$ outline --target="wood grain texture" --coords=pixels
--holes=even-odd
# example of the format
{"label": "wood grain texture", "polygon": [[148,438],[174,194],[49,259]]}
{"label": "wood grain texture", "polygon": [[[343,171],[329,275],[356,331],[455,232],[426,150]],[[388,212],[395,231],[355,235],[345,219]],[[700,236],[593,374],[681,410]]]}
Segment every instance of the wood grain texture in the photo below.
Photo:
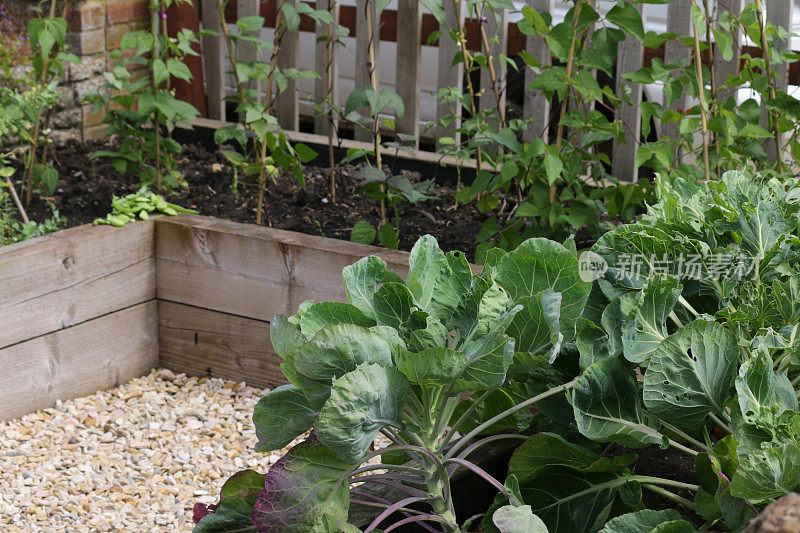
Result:
{"label": "wood grain texture", "polygon": [[[202,52],[204,69],[204,77],[206,88],[206,99],[207,117],[214,119],[226,121],[225,98],[225,70],[226,54],[223,36],[213,36],[207,35],[202,37]],[[221,32],[221,24],[216,0],[207,0],[202,3],[201,24],[203,29]]]}
{"label": "wood grain texture", "polygon": [[[447,28],[442,28],[442,33],[438,40],[438,76],[437,85],[438,91],[453,87],[463,89],[464,66],[462,61],[453,66],[453,59],[460,47],[447,31],[457,28],[459,20],[463,23],[466,13],[466,2],[459,2],[459,12],[457,12],[451,0],[444,0],[444,7]],[[461,107],[458,102],[446,103],[439,102],[437,106],[437,122],[448,116],[453,116],[454,118],[449,127],[436,127],[437,151],[444,146],[438,140],[442,137],[453,137],[455,146],[460,145],[460,134],[454,131],[461,127]]]}
{"label": "wood grain texture", "polygon": [[[281,128],[291,130],[299,130],[299,96],[296,79],[288,79],[286,88],[280,92],[276,86],[275,91],[276,96],[273,111]],[[287,30],[282,36],[278,52],[277,63],[281,70],[297,67],[299,62],[299,31],[291,32]],[[296,5],[296,0],[283,0],[287,4]]]}
{"label": "wood grain texture", "polygon": [[66,328],[127,307],[153,299],[155,295],[155,274],[153,220],[134,223],[121,227],[83,225],[32,240],[3,247],[0,253],[0,348]]}
{"label": "wood grain texture", "polygon": [[[668,5],[667,32],[676,33],[684,37],[691,36],[691,10],[692,0],[672,0]],[[670,40],[665,43],[664,59],[665,63],[682,60],[689,60],[692,54],[691,49],[675,40]],[[679,128],[679,122],[663,123],[661,129],[663,135],[673,139],[678,138]],[[671,108],[687,108],[687,99],[683,92]]]}
{"label": "wood grain texture", "polygon": [[[638,175],[638,169],[634,166],[635,156],[639,143],[639,138],[641,131],[641,105],[643,88],[641,84],[628,82],[621,76],[625,73],[634,72],[643,66],[644,47],[642,42],[629,35],[620,45],[617,63],[616,78],[617,95],[625,84],[631,87],[631,105],[623,105],[618,109],[621,120],[628,126],[625,142],[621,143],[614,141],[612,169],[612,175],[621,181],[636,182]],[[635,4],[636,8],[641,14],[644,21],[646,14],[642,4]]]}
{"label": "wood grain texture", "polygon": [[269,322],[275,314],[294,314],[299,304],[308,299],[344,301],[345,295],[340,273],[344,267],[367,255],[378,255],[403,277],[407,272],[407,253],[286,231],[192,215],[159,220],[156,226],[157,298]]}
{"label": "wood grain texture", "polygon": [[52,406],[58,399],[63,400],[83,396],[118,385],[130,379],[143,375],[158,365],[156,302],[152,300],[80,324],[72,327],[17,344],[0,350],[0,368],[4,369],[0,383],[0,420],[15,418],[34,411]]}
{"label": "wood grain texture", "polygon": [[[373,41],[375,61],[378,61],[379,55],[380,33],[380,17],[377,9],[376,0],[356,0],[356,24],[355,28],[356,48],[354,57],[355,61],[355,88],[366,86],[370,85],[370,61],[368,51],[371,37]],[[368,142],[372,140],[372,134],[365,128],[355,127],[354,138],[359,141]],[[371,11],[372,31],[367,30],[367,8]],[[366,116],[368,110],[363,109],[359,111]],[[375,75],[377,80],[378,72],[377,65],[375,68]],[[378,78],[378,92],[380,92],[380,82]]]}
{"label": "wood grain texture", "polygon": [[405,105],[405,111],[402,117],[396,119],[397,132],[418,138],[420,130],[420,76],[421,46],[422,11],[421,5],[418,0],[399,0],[398,5],[397,33],[398,37],[396,75],[396,92],[402,99]]}
{"label": "wood grain texture", "polygon": [[[722,56],[721,50],[715,45],[714,52],[714,70],[715,84],[718,89],[726,83],[728,76],[738,74],[741,60],[741,32],[737,24],[735,31],[731,35],[733,39],[733,55],[730,61],[726,61]],[[726,0],[725,5],[732,14],[737,17],[741,14],[743,0]],[[721,4],[717,6],[718,11],[723,9]],[[687,25],[691,23],[687,15]]]}
{"label": "wood grain texture", "polygon": [[189,375],[215,377],[245,382],[251,386],[272,388],[287,383],[280,369],[281,359],[273,350],[269,337],[269,322],[251,319],[161,300],[158,305],[160,366]]}
{"label": "wood grain texture", "polygon": [[[495,11],[485,8],[482,13],[484,18],[486,18],[485,29],[489,46],[489,50],[483,50],[484,55],[491,60],[494,68],[500,96],[499,106],[505,116],[506,95],[505,89],[507,66],[505,55],[507,48],[509,20],[508,10],[500,9]],[[482,68],[480,76],[480,87],[481,95],[479,99],[479,108],[483,110],[497,108],[498,102],[494,92],[494,86],[488,68]],[[499,127],[499,123],[495,117],[495,127]]]}
{"label": "wood grain texture", "polygon": [[[529,141],[536,137],[540,137],[543,141],[548,142],[547,127],[549,123],[550,104],[545,95],[539,91],[528,90],[527,88],[536,76],[531,68],[525,68],[525,88],[523,100],[523,109],[525,118],[534,117],[533,121],[524,133],[525,140]],[[545,66],[552,64],[552,58],[548,47],[544,39],[536,35],[527,35],[526,40],[526,51]],[[538,13],[553,13],[554,7],[554,0],[527,0],[527,4]]]}
{"label": "wood grain texture", "polygon": [[[326,101],[327,95],[327,73],[328,53],[329,25],[318,23],[315,26],[315,70],[319,76],[315,81],[314,103],[320,104]],[[331,54],[332,84],[331,90],[333,103],[337,103],[338,87],[338,62],[339,50],[337,45],[334,41]],[[334,21],[334,30],[339,26],[339,0],[319,0],[317,4],[320,9],[326,9],[330,11],[333,5]],[[327,136],[330,123],[328,117],[315,113],[314,122],[314,133]]]}
{"label": "wood grain texture", "polygon": [[[766,12],[766,21],[774,26],[783,28],[790,32],[792,28],[792,17],[794,0],[766,0],[763,2]],[[775,88],[777,92],[787,92],[789,81],[789,68],[786,62],[773,63],[772,67],[775,80]],[[779,158],[774,141],[770,139],[766,144],[766,149],[768,160],[775,161]],[[760,125],[771,132],[769,125],[769,111],[762,105]],[[781,50],[787,47],[787,41],[776,38],[774,45],[776,49]],[[780,134],[781,147],[785,146],[788,139],[788,134],[784,132]]]}

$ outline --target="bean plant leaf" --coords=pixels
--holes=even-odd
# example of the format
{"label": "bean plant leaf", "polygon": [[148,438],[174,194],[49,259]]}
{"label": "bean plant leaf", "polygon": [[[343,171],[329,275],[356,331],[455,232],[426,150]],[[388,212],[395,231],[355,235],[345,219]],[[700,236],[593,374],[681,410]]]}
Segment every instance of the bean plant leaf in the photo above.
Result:
{"label": "bean plant leaf", "polygon": [[644,379],[644,401],[649,410],[664,420],[693,433],[698,432],[710,412],[721,415],[725,403],[732,393],[733,383],[740,357],[736,339],[725,327],[717,323],[698,319],[666,339],[652,355]]}
{"label": "bean plant leaf", "polygon": [[332,533],[338,531],[337,522],[347,520],[348,511],[349,487],[346,480],[342,481],[350,465],[338,459],[334,453],[323,445],[316,438],[312,437],[297,445],[270,467],[265,480],[265,486],[255,504],[251,517],[258,533],[278,531],[285,533]]}
{"label": "bean plant leaf", "polygon": [[400,425],[408,384],[406,377],[395,368],[387,368],[377,364],[365,363],[341,377],[334,379],[330,396],[322,409],[314,426],[316,434],[321,442],[326,445],[341,459],[349,463],[355,463],[366,454],[380,429],[389,424]]}
{"label": "bean plant leaf", "polygon": [[495,268],[495,280],[509,295],[515,301],[525,297],[531,297],[548,290],[561,294],[560,317],[561,330],[565,342],[570,342],[574,339],[576,322],[582,311],[592,285],[579,277],[577,257],[561,244],[546,239],[536,238],[527,240],[515,249],[502,257]]}
{"label": "bean plant leaf", "polygon": [[575,384],[573,392],[573,403],[575,418],[581,433],[591,439],[603,442],[615,442],[624,446],[636,448],[652,444],[662,444],[662,436],[651,427],[655,421],[649,420],[642,408],[641,398],[632,371],[618,358],[603,360],[588,367]]}
{"label": "bean plant leaf", "polygon": [[269,392],[259,400],[254,409],[253,421],[258,439],[255,449],[264,453],[283,448],[295,438],[311,428],[313,424],[315,411],[308,399],[299,388],[294,385],[283,385]]}
{"label": "bean plant leaf", "polygon": [[666,509],[660,511],[646,509],[622,515],[611,519],[599,533],[694,533],[695,529],[693,525],[682,517],[679,512],[673,509]]}
{"label": "bean plant leaf", "polygon": [[501,533],[549,533],[547,528],[542,520],[532,512],[531,506],[527,505],[520,506],[506,505],[496,510],[492,516],[492,519],[495,525]]}
{"label": "bean plant leaf", "polygon": [[372,301],[375,293],[380,285],[390,282],[403,282],[398,275],[387,268],[385,261],[375,256],[370,256],[360,260],[355,263],[344,268],[342,273],[348,302],[357,307],[368,317],[375,318]]}
{"label": "bean plant leaf", "polygon": [[360,363],[371,362],[387,366],[391,365],[393,354],[396,349],[396,333],[394,339],[385,335],[385,330],[373,330],[348,324],[339,324],[324,327],[294,355],[294,367],[299,385],[305,395],[309,398],[311,405],[318,409],[324,404],[330,392],[332,380],[354,370]]}

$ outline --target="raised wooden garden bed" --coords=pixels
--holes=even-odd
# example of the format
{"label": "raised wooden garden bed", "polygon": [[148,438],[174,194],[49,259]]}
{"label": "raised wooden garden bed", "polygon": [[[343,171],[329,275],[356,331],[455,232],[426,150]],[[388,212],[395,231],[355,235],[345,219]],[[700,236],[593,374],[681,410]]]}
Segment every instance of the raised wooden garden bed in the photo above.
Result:
{"label": "raised wooden garden bed", "polygon": [[293,314],[304,299],[345,300],[341,269],[366,255],[378,254],[403,277],[407,269],[407,253],[200,216],[160,217],[119,228],[85,225],[0,249],[0,418],[9,419],[54,405],[55,401],[86,395],[143,375],[156,365],[192,375],[227,378],[262,387],[284,384],[279,358],[271,351],[268,323],[275,314]]}

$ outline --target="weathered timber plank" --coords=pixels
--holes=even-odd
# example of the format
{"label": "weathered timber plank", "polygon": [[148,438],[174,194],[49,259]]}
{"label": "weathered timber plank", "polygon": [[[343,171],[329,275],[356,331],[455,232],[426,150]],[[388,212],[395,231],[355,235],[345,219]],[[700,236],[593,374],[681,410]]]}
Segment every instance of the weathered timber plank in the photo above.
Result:
{"label": "weathered timber plank", "polygon": [[[396,119],[397,132],[418,138],[420,129],[420,80],[422,9],[421,4],[416,0],[400,0],[398,4],[398,41],[396,75],[396,85],[397,93],[402,99],[405,105],[405,112],[403,116]],[[413,146],[418,146],[418,141],[414,140]]]}
{"label": "weathered timber plank", "polygon": [[222,30],[220,17],[217,2],[212,0],[203,1],[201,8],[202,12],[201,17],[202,29],[216,31],[219,35],[208,35],[202,36],[202,53],[204,68],[204,78],[206,85],[207,113],[209,118],[221,120],[226,120],[225,99],[225,89],[226,55],[224,38],[221,34]]}
{"label": "weathered timber plank", "polygon": [[[616,85],[618,94],[626,83],[631,89],[630,97],[632,105],[622,105],[618,110],[619,115],[622,120],[630,129],[631,134],[627,134],[624,143],[620,143],[615,140],[613,150],[612,175],[621,181],[634,182],[638,179],[638,169],[635,165],[635,156],[639,143],[639,137],[641,133],[641,105],[643,90],[643,85],[630,83],[622,77],[624,73],[634,72],[643,66],[644,44],[633,36],[626,36],[625,40],[619,45],[619,54],[617,62]],[[636,4],[636,8],[641,14],[644,21],[645,15],[645,6]]]}
{"label": "weathered timber plank", "polygon": [[0,348],[53,332],[155,298],[155,271],[153,229],[153,221],[143,221],[116,228],[108,226],[81,226],[32,240],[4,247],[0,253]]}
{"label": "weathered timber plank", "polygon": [[[452,1],[444,1],[444,8],[446,19],[446,28],[442,28],[442,32],[438,41],[438,79],[437,86],[439,91],[452,87],[462,88],[463,82],[464,67],[463,62],[453,65],[453,58],[460,48],[458,43],[450,37],[449,31],[457,28],[460,21],[463,25],[466,15],[466,3],[458,2],[458,12]],[[439,102],[437,106],[437,122],[450,115],[454,118],[449,127],[437,127],[437,139],[444,137],[452,137],[456,146],[460,144],[460,134],[454,131],[461,127],[461,106],[456,102],[445,103]],[[444,146],[437,140],[437,150]]]}
{"label": "weathered timber plank", "polygon": [[160,300],[158,308],[160,366],[192,376],[205,376],[244,381],[252,386],[272,388],[287,383],[280,369],[281,358],[274,353],[269,337],[269,322],[262,321]]}
{"label": "weathered timber plank", "polygon": [[407,253],[275,229],[191,215],[159,220],[156,225],[157,298],[269,322],[275,314],[293,314],[302,301],[309,299],[343,301],[345,296],[341,273],[344,267],[367,255],[378,255],[403,277],[407,272]]}
{"label": "weathered timber plank", "polygon": [[[281,128],[291,130],[299,130],[299,96],[297,80],[293,78],[288,78],[286,88],[281,92],[276,86],[274,90],[276,95],[273,109],[273,113],[277,118]],[[299,63],[299,52],[300,46],[299,31],[290,31],[286,30],[281,39],[277,59],[278,65],[282,71],[297,67]],[[283,0],[287,4],[296,6],[296,0]],[[257,4],[261,2],[256,0]]]}
{"label": "weathered timber plank", "polygon": [[86,395],[118,385],[128,380],[145,374],[158,365],[158,351],[156,302],[152,300],[80,324],[75,326],[26,341],[0,350],[0,366],[3,370],[0,380],[0,420],[15,418],[34,411],[50,407],[59,399],[63,400]]}

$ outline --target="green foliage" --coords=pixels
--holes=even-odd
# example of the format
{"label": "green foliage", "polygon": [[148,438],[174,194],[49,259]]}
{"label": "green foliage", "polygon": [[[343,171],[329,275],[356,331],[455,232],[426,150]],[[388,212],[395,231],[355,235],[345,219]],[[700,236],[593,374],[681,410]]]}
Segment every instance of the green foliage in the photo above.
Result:
{"label": "green foliage", "polygon": [[[348,303],[305,302],[293,317],[276,317],[270,326],[274,350],[284,359],[283,373],[292,384],[277,388],[258,401],[253,418],[261,451],[270,452],[312,428],[312,438],[296,447],[270,469],[260,502],[282,501],[293,486],[292,501],[303,502],[303,516],[345,516],[349,485],[361,479],[354,474],[381,467],[413,474],[429,493],[415,500],[430,506],[432,520],[448,531],[459,531],[449,489],[448,463],[471,465],[466,458],[473,436],[483,434],[508,415],[519,413],[519,430],[526,430],[534,417],[524,416],[524,408],[533,402],[518,392],[491,396],[511,379],[511,364],[531,358],[548,359],[529,353],[515,353],[515,345],[537,346],[543,354],[554,350],[548,341],[527,339],[553,319],[573,326],[590,286],[579,278],[575,254],[560,244],[542,240],[528,241],[479,274],[473,274],[462,253],[443,253],[431,236],[419,239],[410,255],[408,280],[404,282],[377,257],[366,257],[342,271]],[[512,505],[493,512],[494,522],[505,531],[547,531],[531,509],[520,502],[513,488],[504,490],[504,499],[513,498]],[[336,483],[305,485],[307,479],[322,479],[327,475],[311,465],[301,473],[285,473],[282,461],[292,462],[295,451],[313,449],[332,458],[326,465],[341,465]],[[258,501],[253,508],[252,522],[258,526],[271,525],[274,531],[295,531],[294,526],[301,523],[313,531],[327,531],[325,523],[295,522],[285,511],[271,503],[267,515],[260,514]],[[512,322],[531,300],[554,293],[565,303],[559,316],[528,314],[525,328],[517,328],[510,336]],[[401,458],[398,465],[362,465],[376,454],[370,451],[375,437],[380,431],[398,445],[389,450]],[[535,397],[542,400],[562,393],[570,376],[551,372],[552,387]],[[270,483],[271,476],[280,481],[280,490]],[[482,473],[488,481],[499,487],[500,482]],[[548,257],[533,256],[541,250],[548,250]],[[529,360],[524,371],[534,372]],[[513,433],[504,438],[521,438]]]}
{"label": "green foliage", "polygon": [[180,145],[169,136],[175,127],[188,127],[199,112],[190,104],[176,99],[169,90],[168,83],[170,77],[189,82],[192,76],[182,59],[187,55],[197,55],[192,46],[198,39],[189,29],[181,29],[175,38],[163,34],[160,14],[173,2],[190,0],[156,0],[150,3],[150,30],[127,33],[121,38],[120,49],[110,52],[113,68],[104,74],[105,82],[100,90],[87,95],[86,101],[93,104],[93,113],[106,109],[104,121],[108,126],[105,135],[118,137],[116,149],[95,151],[90,158],[109,158],[118,172],[137,176],[143,186],[153,186],[159,193],[165,188],[189,187],[177,164]]}

